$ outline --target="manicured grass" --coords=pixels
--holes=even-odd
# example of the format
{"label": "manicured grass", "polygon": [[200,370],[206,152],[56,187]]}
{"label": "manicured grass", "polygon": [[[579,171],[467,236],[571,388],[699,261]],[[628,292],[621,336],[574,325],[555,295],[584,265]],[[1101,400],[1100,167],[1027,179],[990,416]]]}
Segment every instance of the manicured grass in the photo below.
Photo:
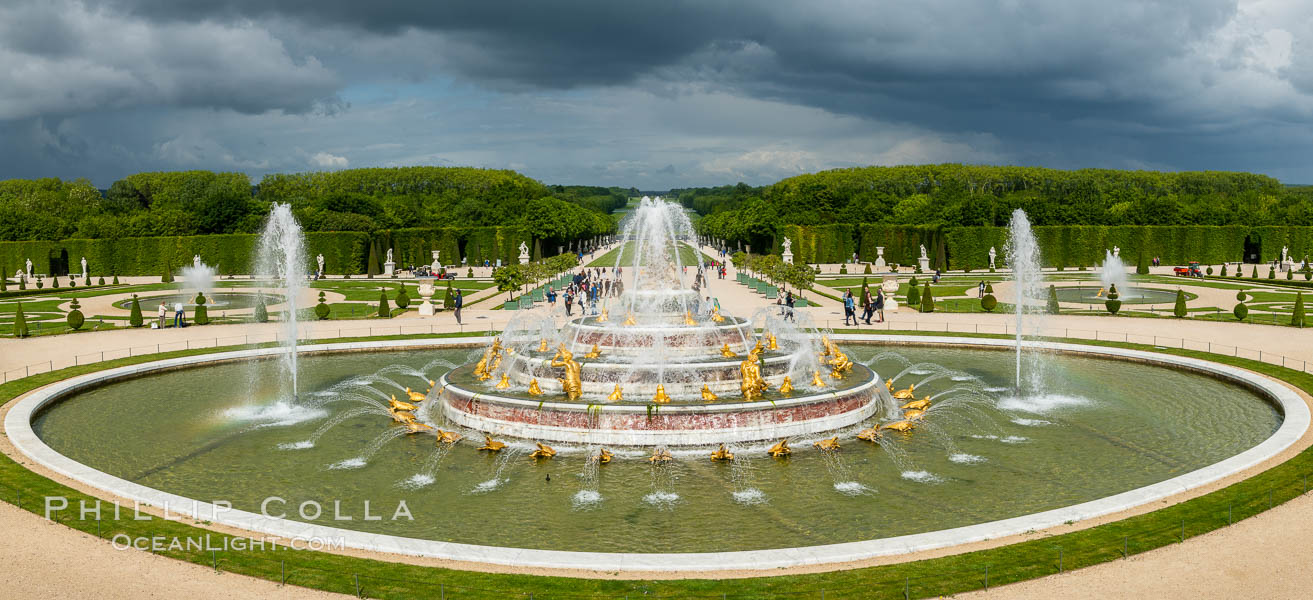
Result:
{"label": "manicured grass", "polygon": [[[607,580],[491,574],[422,567],[301,550],[266,548],[229,549],[213,552],[183,548],[160,551],[161,555],[227,571],[334,592],[378,598],[444,597],[451,598],[616,598],[821,598],[872,598],[935,597],[1014,582],[1119,559],[1196,536],[1259,513],[1307,491],[1307,476],[1313,469],[1313,450],[1306,450],[1290,460],[1256,476],[1201,497],[1135,517],[1071,533],[1051,536],[1003,547],[908,563],[816,574],[725,580]],[[94,499],[35,474],[6,457],[0,460],[0,499],[41,515],[43,496],[66,496],[71,507],[53,515],[65,525],[107,539],[121,533],[131,537],[210,538],[212,546],[224,547],[233,538],[176,521],[135,521],[126,509],[121,520],[78,520],[79,500],[94,503]],[[230,347],[139,356],[41,374],[0,385],[1,402],[43,385],[100,369],[167,358],[234,350]],[[1307,391],[1313,391],[1313,376],[1261,362],[1187,350],[1159,349],[1155,351],[1227,363],[1284,379]],[[1005,338],[1009,336],[944,333],[882,331],[877,333]],[[1074,340],[1080,344],[1156,350],[1146,345]],[[393,336],[371,340],[453,336]]]}

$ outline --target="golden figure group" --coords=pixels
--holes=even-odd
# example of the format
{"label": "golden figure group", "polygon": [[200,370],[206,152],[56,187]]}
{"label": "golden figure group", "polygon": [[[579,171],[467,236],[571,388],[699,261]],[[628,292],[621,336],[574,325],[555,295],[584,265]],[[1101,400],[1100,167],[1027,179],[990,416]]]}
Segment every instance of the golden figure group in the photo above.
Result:
{"label": "golden figure group", "polygon": [[561,343],[557,352],[553,357],[550,363],[552,367],[564,367],[563,377],[559,379],[563,389],[569,400],[573,401],[579,399],[582,393],[581,378],[581,365],[573,359],[573,354],[567,350],[565,344]]}

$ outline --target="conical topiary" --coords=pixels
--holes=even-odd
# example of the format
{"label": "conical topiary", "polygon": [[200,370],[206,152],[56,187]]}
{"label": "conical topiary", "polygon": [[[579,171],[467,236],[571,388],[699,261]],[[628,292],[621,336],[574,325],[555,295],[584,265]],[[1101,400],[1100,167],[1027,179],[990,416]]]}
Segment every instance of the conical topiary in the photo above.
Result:
{"label": "conical topiary", "polygon": [[1228,276],[1227,267],[1228,266],[1224,263],[1221,268],[1220,272],[1220,276],[1224,277]]}
{"label": "conical topiary", "polygon": [[1293,280],[1293,276],[1294,270],[1292,269],[1287,269],[1286,274],[1286,279],[1289,280]]}
{"label": "conical topiary", "polygon": [[400,289],[395,299],[395,305],[402,310],[408,308],[410,301],[404,282],[400,287]]}
{"label": "conical topiary", "polygon": [[1114,284],[1110,284],[1108,293],[1106,294],[1105,307],[1109,313],[1115,315],[1119,310],[1122,303],[1119,299],[1119,294]]}
{"label": "conical topiary", "polygon": [[391,314],[388,299],[386,294],[386,290],[381,288],[378,306],[378,316],[381,318],[390,318]]}
{"label": "conical topiary", "polygon": [[866,262],[864,270],[864,274],[871,274],[872,272],[871,264]]}
{"label": "conical topiary", "polygon": [[70,311],[66,316],[66,322],[71,329],[76,330],[81,328],[85,321],[84,315],[80,310],[80,305],[76,297],[72,302]]}
{"label": "conical topiary", "polygon": [[1144,252],[1139,252],[1137,260],[1136,273],[1140,275],[1145,275],[1149,274],[1149,266]]}
{"label": "conical topiary", "polygon": [[926,313],[934,312],[935,306],[929,280],[924,284],[924,289],[920,299],[920,311]]}
{"label": "conical topiary", "polygon": [[60,287],[58,275],[54,275],[52,278],[52,289],[57,289]]}
{"label": "conical topiary", "polygon": [[19,290],[26,290],[26,278],[24,277],[20,277],[19,280]]}
{"label": "conical topiary", "polygon": [[842,264],[839,273],[842,274],[848,274],[848,272],[846,264]]}
{"label": "conical topiary", "polygon": [[988,296],[988,294],[992,294],[994,293],[994,289],[992,287],[992,283],[988,282],[986,282],[985,288],[985,292]]}
{"label": "conical topiary", "polygon": [[1252,268],[1251,275],[1251,279],[1256,279],[1258,278],[1256,265]]}
{"label": "conical topiary", "polygon": [[197,325],[205,325],[209,323],[208,314],[208,309],[206,305],[207,300],[203,294],[204,293],[199,291],[195,299],[196,308],[194,310],[193,322]]}
{"label": "conical topiary", "polygon": [[257,295],[256,303],[254,307],[253,316],[255,322],[260,323],[266,323],[269,319],[268,311],[262,293]]}
{"label": "conical topiary", "polygon": [[1276,278],[1275,266],[1271,266],[1269,270],[1269,275],[1268,273],[1267,279],[1268,279],[1272,280]]}
{"label": "conical topiary", "polygon": [[451,281],[448,279],[446,289],[442,305],[443,310],[449,310],[454,308],[454,293]]}
{"label": "conical topiary", "polygon": [[20,338],[27,337],[29,333],[21,303],[22,301],[18,302],[13,324],[13,335]]}
{"label": "conical topiary", "polygon": [[918,306],[920,301],[920,290],[919,283],[914,275],[908,282],[907,303],[910,306]]}
{"label": "conical topiary", "polygon": [[1296,302],[1292,313],[1291,322],[1291,326],[1302,327],[1305,325],[1305,307],[1302,292],[1298,292]]}
{"label": "conical topiary", "polygon": [[320,291],[318,295],[318,302],[314,310],[316,317],[320,320],[324,320],[328,319],[331,313],[331,309],[326,302],[325,291]]}
{"label": "conical topiary", "polygon": [[1060,308],[1055,286],[1051,284],[1048,290],[1048,296],[1046,308],[1046,312],[1049,314],[1058,314]]}
{"label": "conical topiary", "polygon": [[101,286],[106,285],[106,282],[103,276],[103,275],[98,277],[97,281],[97,285]]}
{"label": "conical topiary", "polygon": [[144,321],[140,305],[139,300],[136,294],[133,294],[130,310],[129,324],[135,328],[144,326]]}
{"label": "conical topiary", "polygon": [[1178,318],[1183,318],[1187,315],[1186,298],[1185,293],[1179,288],[1176,296],[1175,305],[1173,311],[1173,315]]}
{"label": "conical topiary", "polygon": [[112,280],[112,284],[115,285],[119,285],[120,283],[117,274],[114,274]]}

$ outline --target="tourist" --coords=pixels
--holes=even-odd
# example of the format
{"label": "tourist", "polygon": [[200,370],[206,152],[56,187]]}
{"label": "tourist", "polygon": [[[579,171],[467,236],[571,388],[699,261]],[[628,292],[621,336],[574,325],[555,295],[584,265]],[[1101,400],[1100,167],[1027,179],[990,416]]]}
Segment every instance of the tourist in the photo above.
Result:
{"label": "tourist", "polygon": [[932,276],[932,283],[939,283],[941,276],[940,270],[936,268]]}
{"label": "tourist", "polygon": [[572,315],[572,307],[574,298],[573,291],[574,287],[572,286],[566,289],[564,296],[564,304],[567,316],[567,317]]}
{"label": "tourist", "polygon": [[874,301],[871,295],[869,287],[863,289],[862,306],[863,304],[863,318],[866,324],[871,325],[871,317],[875,309]]}
{"label": "tourist", "polygon": [[795,300],[793,295],[790,291],[786,293],[786,301],[787,311],[785,315],[785,318],[790,321],[794,321],[794,316]]}
{"label": "tourist", "polygon": [[554,308],[555,306],[557,295],[552,286],[550,286],[546,293],[546,298],[549,304],[549,308]]}
{"label": "tourist", "polygon": [[983,298],[984,292],[985,294],[986,284],[984,280],[981,280],[978,285],[978,298]]}
{"label": "tourist", "polygon": [[843,299],[843,303],[845,312],[845,326],[849,325],[850,319],[853,325],[858,325],[855,311],[855,307],[853,297],[850,290],[845,292]]}
{"label": "tourist", "polygon": [[462,292],[459,288],[455,290],[455,295],[453,301],[454,311],[454,315],[459,325],[462,324],[461,317],[461,311],[463,304],[463,297]]}
{"label": "tourist", "polygon": [[167,314],[167,310],[166,303],[161,302],[158,307],[158,329],[165,329]]}
{"label": "tourist", "polygon": [[176,302],[174,306],[175,314],[174,327],[183,327],[184,319],[184,308],[182,302]]}
{"label": "tourist", "polygon": [[880,323],[884,322],[884,313],[883,313],[885,302],[885,297],[881,288],[877,288],[875,300],[875,306],[878,317],[876,322]]}

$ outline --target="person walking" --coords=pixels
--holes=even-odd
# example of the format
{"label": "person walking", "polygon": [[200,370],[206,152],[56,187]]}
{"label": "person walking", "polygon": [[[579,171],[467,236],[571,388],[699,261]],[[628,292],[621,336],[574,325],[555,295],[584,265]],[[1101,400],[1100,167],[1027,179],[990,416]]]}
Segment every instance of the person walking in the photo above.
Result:
{"label": "person walking", "polygon": [[845,326],[849,325],[850,320],[853,325],[858,325],[855,310],[855,306],[853,297],[850,290],[845,292],[843,299],[843,303],[845,312]]}
{"label": "person walking", "polygon": [[183,327],[184,319],[184,308],[182,302],[176,302],[174,307],[175,313],[174,326],[179,328]]}
{"label": "person walking", "polygon": [[158,306],[158,328],[162,330],[165,328],[168,310],[165,302],[161,302]]}
{"label": "person walking", "polygon": [[984,292],[985,294],[986,284],[984,280],[981,280],[978,285],[978,298],[983,298]]}
{"label": "person walking", "polygon": [[786,301],[787,311],[785,315],[786,320],[794,321],[794,317],[795,299],[791,291],[786,292]]}
{"label": "person walking", "polygon": [[868,288],[864,288],[862,301],[863,307],[863,319],[867,325],[871,325],[871,317],[875,310],[875,305],[868,286]]}
{"label": "person walking", "polygon": [[462,324],[461,313],[463,305],[463,296],[462,292],[459,288],[455,290],[455,295],[453,300],[454,310],[454,315],[459,325]]}
{"label": "person walking", "polygon": [[572,288],[568,288],[565,292],[564,297],[564,304],[567,316],[568,317],[572,315],[573,296],[572,292]]}
{"label": "person walking", "polygon": [[554,309],[556,301],[557,295],[552,286],[550,286],[546,293],[546,298],[549,304],[549,308]]}
{"label": "person walking", "polygon": [[876,321],[880,323],[884,322],[884,313],[883,313],[885,302],[885,297],[882,289],[878,288],[875,299],[875,308],[878,316]]}

